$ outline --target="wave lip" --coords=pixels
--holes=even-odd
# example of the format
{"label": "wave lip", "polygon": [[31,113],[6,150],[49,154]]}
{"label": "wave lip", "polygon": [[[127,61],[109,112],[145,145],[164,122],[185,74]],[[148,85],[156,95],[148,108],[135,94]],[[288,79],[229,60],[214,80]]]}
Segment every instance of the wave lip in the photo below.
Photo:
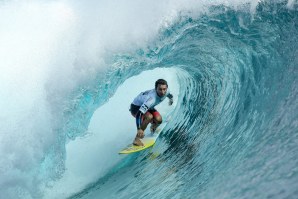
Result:
{"label": "wave lip", "polygon": [[[0,30],[0,42],[1,70],[0,76],[1,98],[1,126],[0,148],[1,153],[0,170],[3,175],[0,180],[1,187],[0,196],[11,198],[41,198],[44,194],[44,187],[51,189],[66,174],[67,147],[81,136],[88,135],[87,128],[97,107],[107,102],[125,80],[144,71],[159,67],[178,68],[180,91],[177,109],[173,114],[174,122],[169,125],[154,149],[157,154],[145,154],[124,161],[113,167],[99,173],[107,175],[103,178],[97,173],[91,181],[101,180],[85,189],[77,188],[82,194],[75,197],[107,196],[104,188],[114,194],[110,197],[152,196],[157,197],[199,197],[208,198],[227,197],[292,197],[296,196],[297,174],[296,140],[297,119],[297,36],[297,5],[294,1],[260,2],[203,2],[199,5],[193,1],[181,3],[177,1],[169,6],[156,1],[150,7],[147,2],[124,4],[113,2],[102,2],[106,7],[94,2],[87,4],[74,1],[43,3],[33,2],[1,2],[0,24],[7,28]],[[149,7],[151,11],[158,10],[154,16],[142,10]],[[120,12],[115,15],[115,4]]]}
{"label": "wave lip", "polygon": [[122,161],[129,161],[125,166],[118,168],[88,188],[83,190],[72,198],[92,198],[96,197],[123,198],[133,198],[137,196],[144,198],[229,198],[254,197],[293,198],[297,195],[296,187],[298,180],[296,168],[298,164],[297,155],[293,153],[297,148],[297,137],[295,131],[297,127],[297,80],[296,59],[297,39],[297,11],[286,9],[286,2],[277,3],[260,3],[253,14],[245,11],[222,6],[214,6],[208,14],[197,17],[186,15],[162,33],[160,41],[156,41],[156,47],[149,55],[154,66],[161,65],[181,68],[178,75],[180,88],[179,100],[173,115],[173,122],[168,125],[152,151],[147,151]]}

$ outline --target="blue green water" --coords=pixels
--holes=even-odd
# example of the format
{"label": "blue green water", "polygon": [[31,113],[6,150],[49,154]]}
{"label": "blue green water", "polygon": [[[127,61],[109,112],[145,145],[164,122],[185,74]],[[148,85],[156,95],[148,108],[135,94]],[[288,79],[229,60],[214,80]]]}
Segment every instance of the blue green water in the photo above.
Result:
{"label": "blue green water", "polygon": [[[115,57],[115,63],[120,62],[129,68],[113,73],[122,81],[132,74],[160,66],[178,68],[185,71],[179,75],[180,97],[171,121],[161,135],[154,148],[125,158],[105,175],[70,198],[298,198],[298,55],[298,15],[297,6],[292,9],[287,9],[284,3],[260,3],[254,14],[245,11],[219,6],[211,7],[208,14],[197,16],[182,14],[175,24],[163,30],[159,37],[147,52],[140,49],[137,53]],[[131,70],[130,65],[137,66]]]}
{"label": "blue green water", "polygon": [[[185,199],[279,198],[298,199],[298,9],[297,1],[230,2],[224,1],[189,1],[182,3],[175,1],[156,2],[152,1],[99,1],[79,2],[75,0],[32,2],[4,1],[0,3],[0,64],[0,107],[0,198],[94,198],[107,199],[132,198]],[[174,91],[175,108],[171,114],[171,118],[152,149],[126,156],[121,156],[116,153],[135,136],[135,122],[127,110],[130,102],[140,91],[132,93],[133,89],[144,85],[155,78],[156,73],[167,78]],[[125,87],[131,78],[140,78],[135,83]],[[141,75],[150,70],[154,75]],[[113,96],[118,96],[120,101],[113,101]],[[172,80],[171,73],[176,75]]]}

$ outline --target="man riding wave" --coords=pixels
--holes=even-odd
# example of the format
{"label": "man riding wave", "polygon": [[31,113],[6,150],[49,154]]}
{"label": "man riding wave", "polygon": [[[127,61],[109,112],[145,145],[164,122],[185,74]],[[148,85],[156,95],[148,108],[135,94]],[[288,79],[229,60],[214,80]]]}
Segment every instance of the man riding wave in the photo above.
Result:
{"label": "man riding wave", "polygon": [[157,128],[162,122],[162,118],[160,114],[154,107],[163,101],[167,96],[169,99],[169,105],[173,105],[173,95],[168,92],[168,85],[166,80],[162,79],[158,79],[155,83],[155,89],[145,91],[140,93],[133,101],[130,108],[131,113],[136,119],[137,130],[137,134],[134,140],[133,144],[139,146],[143,146],[141,139],[144,138],[144,132],[147,127],[150,122],[151,126],[150,128],[151,132],[155,132]]}

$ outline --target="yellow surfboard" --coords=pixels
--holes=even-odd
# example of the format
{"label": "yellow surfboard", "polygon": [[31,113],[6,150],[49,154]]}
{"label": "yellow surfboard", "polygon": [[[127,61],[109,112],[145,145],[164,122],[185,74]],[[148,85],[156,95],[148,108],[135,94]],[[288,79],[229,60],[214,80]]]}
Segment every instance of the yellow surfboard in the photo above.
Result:
{"label": "yellow surfboard", "polygon": [[141,151],[151,147],[154,145],[159,135],[162,130],[166,125],[170,119],[170,117],[167,117],[166,121],[161,124],[156,130],[154,133],[148,132],[145,131],[145,137],[142,139],[140,140],[143,142],[144,146],[138,146],[131,144],[130,144],[119,152],[119,154],[129,154]]}
{"label": "yellow surfboard", "polygon": [[131,144],[130,144],[119,152],[119,154],[129,154],[133,153],[138,152],[151,147],[155,144],[156,140],[158,137],[161,131],[165,125],[165,124],[161,126],[154,132],[156,133],[145,133],[145,137],[142,139],[140,140],[143,142],[144,146],[138,146]]}

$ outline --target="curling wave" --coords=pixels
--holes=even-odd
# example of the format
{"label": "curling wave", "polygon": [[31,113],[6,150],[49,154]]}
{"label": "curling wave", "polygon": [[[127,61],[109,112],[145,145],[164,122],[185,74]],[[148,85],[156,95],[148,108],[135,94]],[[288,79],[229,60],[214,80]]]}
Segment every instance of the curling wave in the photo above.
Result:
{"label": "curling wave", "polygon": [[[236,198],[296,198],[297,192],[296,187],[298,183],[297,166],[297,126],[298,100],[297,77],[298,17],[297,9],[288,9],[285,2],[277,3],[264,2],[259,4],[253,15],[243,9],[236,10],[225,6],[213,6],[207,15],[194,16],[190,14],[182,14],[175,24],[164,30],[149,52],[140,50],[136,55],[118,57],[115,62],[130,66],[128,70],[123,70],[121,80],[126,75],[160,66],[179,69],[178,75],[180,90],[179,99],[170,123],[163,132],[152,151],[147,151],[126,158],[103,177],[71,198]],[[132,69],[131,65],[138,65],[137,69]]]}

